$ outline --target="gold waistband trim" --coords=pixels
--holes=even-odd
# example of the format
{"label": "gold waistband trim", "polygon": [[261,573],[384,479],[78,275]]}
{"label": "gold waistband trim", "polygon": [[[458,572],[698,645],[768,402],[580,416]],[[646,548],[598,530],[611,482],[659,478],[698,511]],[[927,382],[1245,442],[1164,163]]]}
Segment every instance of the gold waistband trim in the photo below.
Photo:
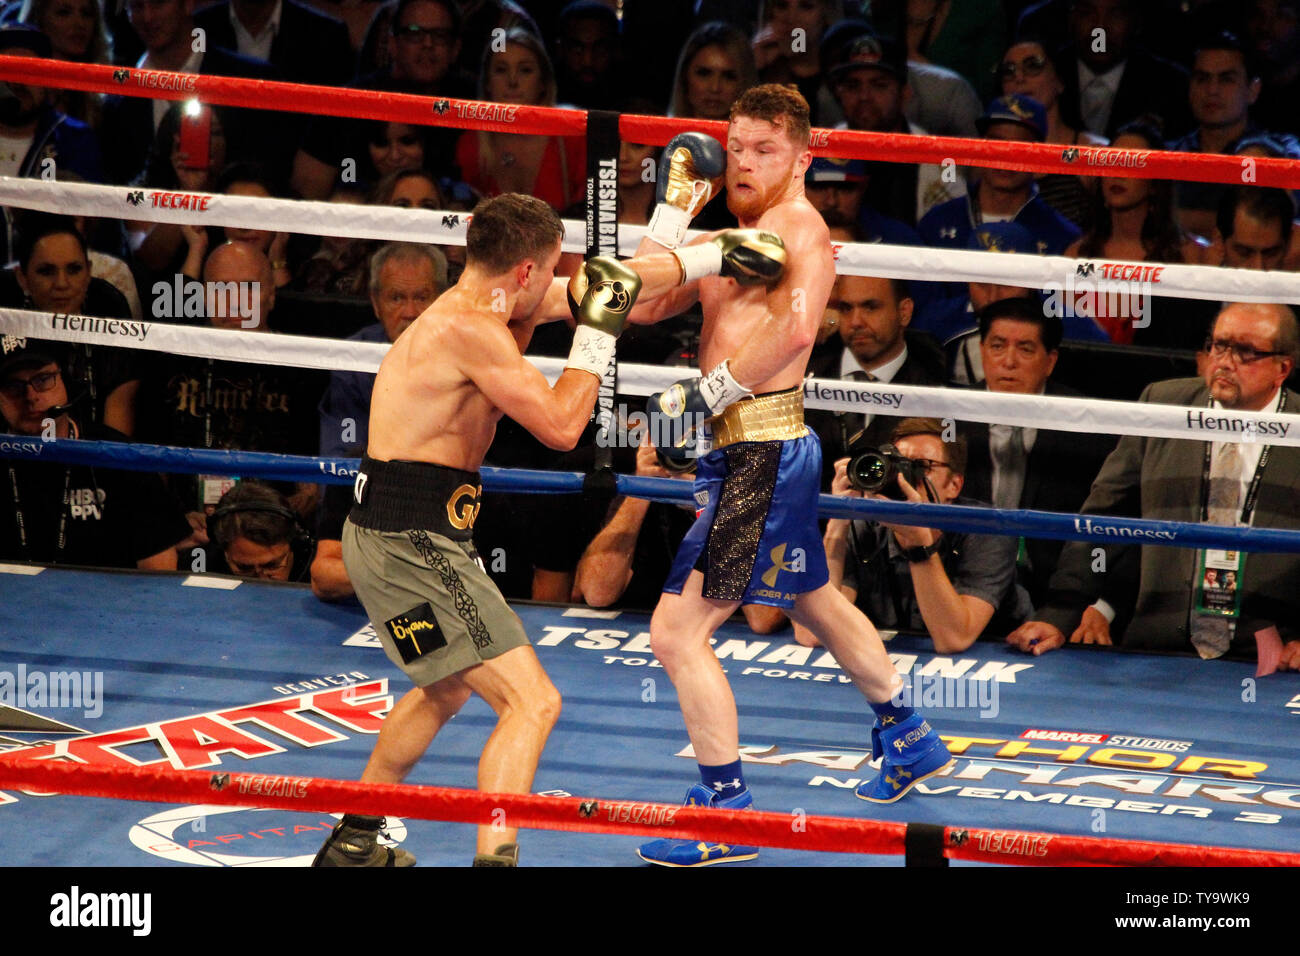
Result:
{"label": "gold waistband trim", "polygon": [[800,438],[809,433],[804,422],[803,390],[801,386],[792,389],[737,401],[709,421],[712,433],[712,448],[716,450],[740,442],[781,441]]}

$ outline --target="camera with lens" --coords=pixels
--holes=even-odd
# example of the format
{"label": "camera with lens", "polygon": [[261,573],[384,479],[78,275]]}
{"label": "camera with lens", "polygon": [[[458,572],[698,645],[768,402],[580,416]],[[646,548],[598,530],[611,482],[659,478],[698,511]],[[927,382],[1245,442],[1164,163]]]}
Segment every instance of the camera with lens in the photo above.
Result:
{"label": "camera with lens", "polygon": [[875,448],[854,448],[859,443],[857,439],[849,443],[848,451],[850,456],[847,466],[847,476],[851,487],[867,494],[878,493],[889,499],[900,501],[908,500],[897,481],[898,474],[913,487],[918,489],[922,488],[926,473],[925,465],[920,461],[911,459],[901,454],[894,444],[885,444]]}

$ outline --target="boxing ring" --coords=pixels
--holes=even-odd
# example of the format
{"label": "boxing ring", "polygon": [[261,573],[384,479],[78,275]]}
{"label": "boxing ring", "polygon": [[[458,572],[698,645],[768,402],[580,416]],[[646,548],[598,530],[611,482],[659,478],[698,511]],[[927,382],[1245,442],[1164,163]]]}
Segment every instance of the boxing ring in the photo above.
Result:
{"label": "boxing ring", "polygon": [[[1300,757],[1294,745],[1300,683],[1240,663],[1073,648],[1033,658],[987,641],[958,656],[935,655],[918,636],[893,636],[886,648],[957,762],[895,806],[865,805],[851,791],[869,773],[869,716],[860,695],[824,651],[799,647],[787,633],[760,638],[734,622],[719,630],[714,648],[733,682],[741,717],[742,752],[759,813],[674,807],[693,764],[672,685],[649,651],[647,615],[523,604],[515,608],[565,703],[529,797],[475,793],[474,766],[494,717],[476,698],[443,730],[407,785],[364,788],[355,783],[384,715],[408,685],[382,654],[359,606],[321,604],[305,587],[215,577],[1,566],[0,630],[0,691],[0,845],[4,865],[205,868],[305,865],[340,810],[389,814],[391,834],[428,866],[464,864],[473,823],[520,825],[525,865],[629,866],[646,834],[763,845],[757,866],[978,864],[1293,865],[1300,861]],[[578,135],[611,117],[560,111],[1,57],[0,78],[78,89],[240,105],[254,98],[264,108],[512,132]],[[0,202],[24,208],[165,222],[277,228],[303,233],[463,244],[468,215],[268,199],[172,193],[0,177]],[[811,381],[805,391],[810,408],[862,409],[1071,430],[1206,439],[1212,433],[1179,407]],[[817,154],[1106,175],[1241,181],[1239,158],[1148,152],[815,130]],[[376,370],[384,346],[142,323],[134,324],[0,309],[0,332],[321,369]],[[823,513],[925,518],[932,527],[1115,541],[1158,531],[1175,543],[1300,551],[1300,533],[1115,519],[1096,529],[1076,516],[824,499]],[[356,462],[61,441],[5,443],[0,455],[173,471],[238,467],[241,475],[348,483]],[[1076,270],[1077,259],[851,244],[836,248],[840,272],[932,280],[940,263],[949,279],[1045,286]],[[1300,276],[1167,264],[1154,293],[1217,300],[1300,302]],[[615,116],[618,136],[660,146],[683,127],[721,134],[723,123]],[[1295,416],[1240,412],[1241,428],[1283,444],[1300,444]],[[671,369],[619,365],[618,392],[643,396],[674,380]],[[1300,189],[1300,163],[1258,158],[1250,170],[1257,184]],[[495,475],[484,478],[534,493],[581,487],[583,476]],[[606,251],[595,203],[587,223],[567,222],[566,251]],[[621,490],[671,501],[690,493],[676,482],[618,477]],[[630,254],[644,229],[616,226],[617,249]],[[57,697],[78,677],[76,706]],[[536,361],[553,379],[562,362]]]}

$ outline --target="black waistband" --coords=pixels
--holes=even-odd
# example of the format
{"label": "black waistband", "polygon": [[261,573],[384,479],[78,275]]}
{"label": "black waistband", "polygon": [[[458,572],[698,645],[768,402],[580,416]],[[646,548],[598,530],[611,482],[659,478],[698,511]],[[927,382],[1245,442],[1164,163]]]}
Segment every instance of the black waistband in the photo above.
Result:
{"label": "black waistband", "polygon": [[380,461],[364,456],[355,485],[350,519],[359,527],[386,532],[398,532],[413,529],[429,530],[459,542],[472,539],[472,529],[480,507],[481,481],[479,474],[425,462],[405,461]]}

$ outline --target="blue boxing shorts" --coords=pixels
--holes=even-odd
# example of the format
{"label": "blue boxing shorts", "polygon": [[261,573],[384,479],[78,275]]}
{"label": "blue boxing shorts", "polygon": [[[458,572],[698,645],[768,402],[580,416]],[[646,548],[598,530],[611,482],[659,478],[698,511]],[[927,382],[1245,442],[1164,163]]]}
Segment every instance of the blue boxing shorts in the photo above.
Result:
{"label": "blue boxing shorts", "polygon": [[779,441],[743,441],[711,451],[699,460],[694,488],[695,500],[702,510],[681,544],[663,591],[680,595],[692,569],[704,574],[703,595],[709,599],[790,608],[799,594],[820,588],[829,578],[817,513],[821,474],[821,451],[818,437],[809,430],[803,437]]}

